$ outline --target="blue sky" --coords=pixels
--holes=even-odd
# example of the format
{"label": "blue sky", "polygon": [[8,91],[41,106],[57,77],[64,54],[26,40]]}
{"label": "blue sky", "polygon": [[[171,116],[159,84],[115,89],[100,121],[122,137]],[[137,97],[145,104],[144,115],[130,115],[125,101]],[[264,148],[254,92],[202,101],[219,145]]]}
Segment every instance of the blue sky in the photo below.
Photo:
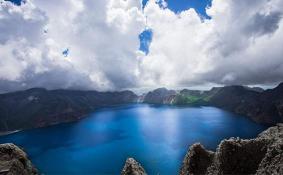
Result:
{"label": "blue sky", "polygon": [[4,0],[6,1],[10,1],[18,5],[20,5],[20,4],[22,0]]}
{"label": "blue sky", "polygon": [[[193,8],[200,14],[207,17],[207,14],[205,12],[205,8],[211,4],[211,0],[166,0],[167,4],[168,4],[168,8],[176,13],[180,12],[184,10],[186,10],[190,8]],[[143,5],[145,5],[148,0],[143,0]]]}
{"label": "blue sky", "polygon": [[145,53],[148,54],[149,52],[149,46],[152,40],[152,34],[153,36],[152,30],[148,29],[144,30],[139,36],[140,43],[140,47],[139,49]]}

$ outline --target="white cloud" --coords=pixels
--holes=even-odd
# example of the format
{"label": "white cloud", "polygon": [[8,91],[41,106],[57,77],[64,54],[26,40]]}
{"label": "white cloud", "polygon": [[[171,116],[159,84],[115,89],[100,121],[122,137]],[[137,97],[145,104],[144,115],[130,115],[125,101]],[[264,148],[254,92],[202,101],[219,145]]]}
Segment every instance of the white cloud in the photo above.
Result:
{"label": "white cloud", "polygon": [[[0,62],[0,79],[1,91],[6,90],[11,85],[3,85],[8,83],[13,84],[15,89],[27,88],[37,86],[52,88],[74,88],[95,89],[104,90],[129,87],[135,85],[137,78],[134,76],[137,68],[137,61],[136,56],[139,45],[138,34],[144,29],[144,20],[139,1],[132,0],[126,1],[101,0],[97,1],[87,0],[65,0],[59,1],[29,0],[20,6],[13,5],[12,3],[1,0],[0,21],[0,43],[1,57],[5,57]],[[69,49],[69,54],[67,58],[61,53],[67,48]],[[44,76],[45,80],[41,80]]]}
{"label": "white cloud", "polygon": [[148,26],[153,30],[153,37],[149,54],[142,59],[141,68],[142,66],[142,75],[145,75],[145,80],[151,85],[155,85],[156,82],[161,85],[170,86],[179,85],[183,81],[190,80],[194,80],[196,75],[207,69],[207,65],[209,61],[205,52],[206,47],[205,38],[209,37],[208,35],[209,31],[208,24],[202,21],[193,8],[182,12],[180,14],[176,14],[168,9],[160,8],[154,1],[150,1],[144,10],[147,17]]}
{"label": "white cloud", "polygon": [[[283,80],[283,49],[281,48],[283,43],[282,0],[260,0],[256,1],[238,0],[213,0],[211,7],[206,10],[211,19],[202,19],[194,9],[189,9],[177,14],[168,9],[165,0],[150,0],[143,11],[139,0],[36,0],[27,0],[25,4],[18,6],[4,0],[0,0],[0,91],[23,89],[32,87],[93,89],[104,90],[151,86],[189,86],[209,83],[224,84],[255,84],[272,83]],[[139,51],[139,40],[138,36],[146,26],[152,30],[153,36],[148,55]],[[68,48],[69,50],[67,58],[61,53]]]}
{"label": "white cloud", "polygon": [[225,84],[254,84],[273,83],[283,80],[283,50],[279,48],[283,45],[283,24],[281,19],[283,14],[282,10],[283,4],[281,0],[261,0],[257,1],[235,0],[213,0],[211,7],[207,9],[207,13],[212,18],[203,20],[193,9],[189,9],[178,14],[174,13],[168,9],[161,8],[152,0],[145,6],[145,14],[147,17],[148,25],[153,29],[153,38],[150,47],[150,53],[142,58],[141,65],[141,75],[144,75],[144,82],[150,85],[173,86],[183,86],[210,83]]}

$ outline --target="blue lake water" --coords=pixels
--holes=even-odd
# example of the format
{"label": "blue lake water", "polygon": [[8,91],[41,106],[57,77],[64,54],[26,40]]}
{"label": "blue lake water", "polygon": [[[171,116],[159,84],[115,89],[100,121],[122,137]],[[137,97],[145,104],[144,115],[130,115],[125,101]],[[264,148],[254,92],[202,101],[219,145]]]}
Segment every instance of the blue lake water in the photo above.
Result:
{"label": "blue lake water", "polygon": [[12,142],[24,148],[37,168],[43,173],[47,175],[57,175],[80,174],[84,175],[101,174],[120,174],[127,157],[133,157],[141,163],[149,174],[177,174],[185,154],[189,146],[196,142],[200,142],[207,148],[214,150],[222,139],[232,137],[253,138],[267,127],[255,123],[245,118],[214,107],[183,107],[140,105],[128,105],[126,106],[103,109],[93,113],[87,118],[77,122],[49,127],[24,131],[10,135],[0,137],[0,143]]}

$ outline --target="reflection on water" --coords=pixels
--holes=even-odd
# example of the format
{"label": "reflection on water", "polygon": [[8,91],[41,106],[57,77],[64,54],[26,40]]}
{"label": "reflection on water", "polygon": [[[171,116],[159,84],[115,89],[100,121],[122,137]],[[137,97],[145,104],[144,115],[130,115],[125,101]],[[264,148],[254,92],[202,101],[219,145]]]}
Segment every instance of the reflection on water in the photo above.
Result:
{"label": "reflection on water", "polygon": [[133,157],[142,163],[149,174],[176,174],[188,147],[195,142],[200,142],[210,149],[215,149],[220,140],[233,136],[236,137],[249,138],[254,137],[267,127],[252,122],[246,118],[229,113],[220,109],[211,107],[191,108],[163,106],[139,105],[129,105],[126,106],[100,110],[92,114],[87,118],[82,121],[50,127],[25,131],[6,136],[0,137],[0,143],[12,142],[24,147],[39,170],[46,174],[119,174],[127,157]]}

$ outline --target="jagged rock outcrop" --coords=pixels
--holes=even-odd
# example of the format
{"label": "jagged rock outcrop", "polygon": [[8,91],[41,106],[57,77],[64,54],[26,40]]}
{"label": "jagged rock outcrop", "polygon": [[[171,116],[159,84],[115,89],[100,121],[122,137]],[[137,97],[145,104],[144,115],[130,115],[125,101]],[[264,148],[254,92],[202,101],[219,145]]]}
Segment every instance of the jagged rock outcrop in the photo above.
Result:
{"label": "jagged rock outcrop", "polygon": [[3,175],[36,175],[38,174],[36,169],[33,166],[31,162],[27,157],[26,153],[14,144],[0,144],[0,174]]}
{"label": "jagged rock outcrop", "polygon": [[223,140],[220,144],[215,152],[205,150],[203,146],[199,144],[195,144],[191,146],[183,162],[182,167],[180,171],[180,175],[189,175],[206,174],[210,175],[235,174],[255,174],[259,175],[270,174],[283,174],[283,124],[279,124],[276,126],[270,128],[262,133],[255,139],[245,140],[237,138],[232,138],[227,140]]}
{"label": "jagged rock outcrop", "polygon": [[[180,174],[184,175],[187,174],[205,174],[206,171],[209,166],[211,165],[213,157],[214,157],[214,152],[210,151],[207,151],[200,143],[196,143],[191,146],[189,151],[187,155],[185,157],[182,166]],[[189,171],[190,169],[190,173]]]}
{"label": "jagged rock outcrop", "polygon": [[268,145],[268,149],[266,154],[265,156],[259,165],[259,167],[257,171],[257,175],[274,174],[283,174],[283,124],[278,124],[278,126],[269,128],[269,129],[263,132],[259,135],[259,137],[265,139],[270,140],[270,144]]}
{"label": "jagged rock outcrop", "polygon": [[128,158],[121,173],[121,175],[146,175],[146,173],[144,169],[136,160],[132,158]]}

